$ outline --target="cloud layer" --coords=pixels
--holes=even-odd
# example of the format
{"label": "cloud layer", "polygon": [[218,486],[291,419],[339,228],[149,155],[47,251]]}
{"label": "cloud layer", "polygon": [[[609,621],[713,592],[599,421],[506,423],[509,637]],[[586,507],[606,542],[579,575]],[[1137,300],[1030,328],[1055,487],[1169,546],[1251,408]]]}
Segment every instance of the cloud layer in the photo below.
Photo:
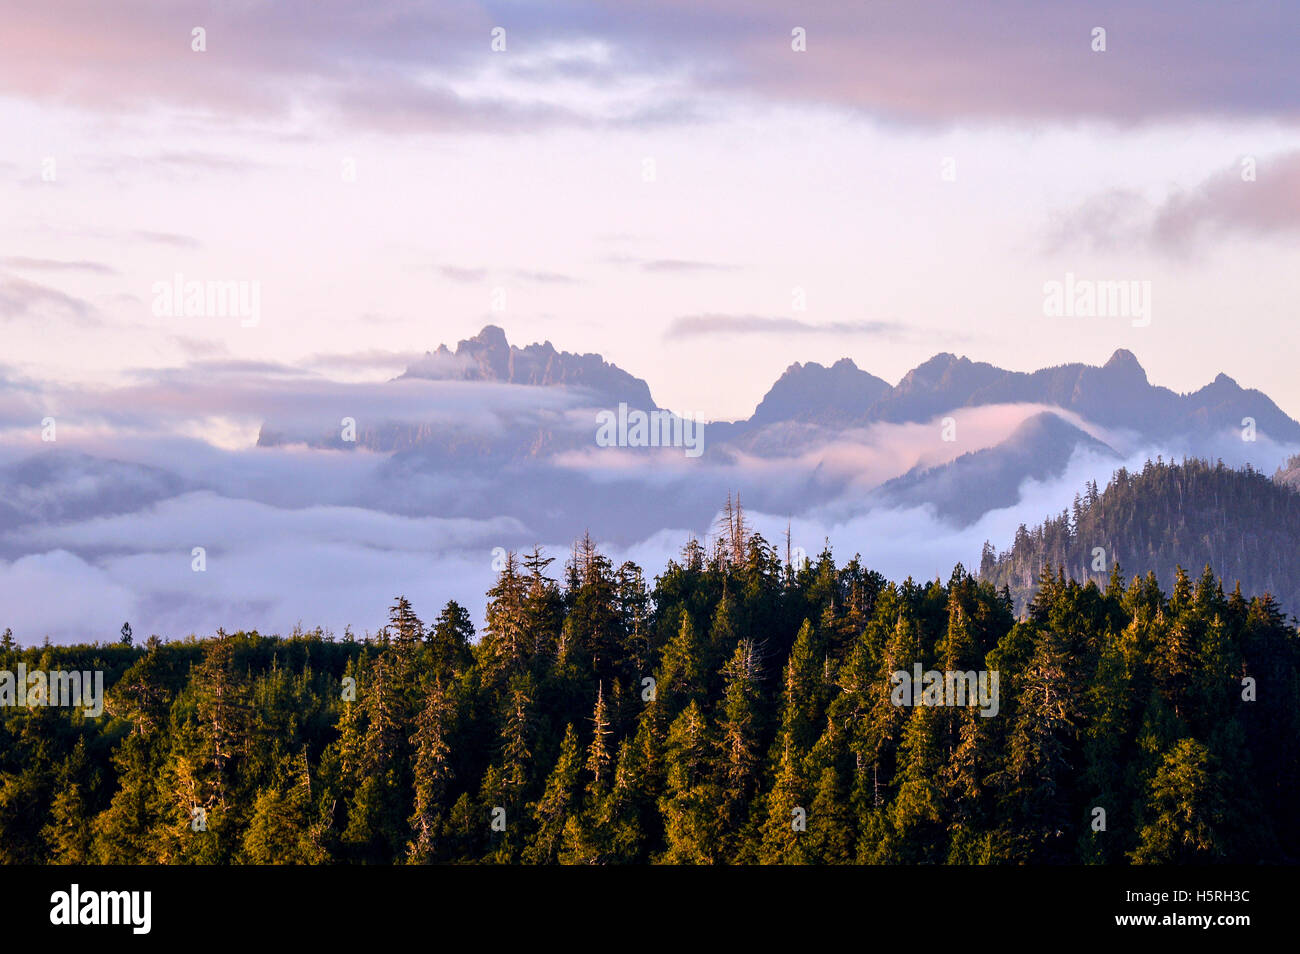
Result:
{"label": "cloud layer", "polygon": [[[869,566],[894,577],[946,575],[957,561],[973,567],[985,539],[1006,547],[1017,527],[1057,512],[1089,479],[1105,483],[1120,458],[1080,446],[1062,472],[1013,487],[1017,503],[961,524],[939,517],[936,505],[900,506],[877,488],[905,472],[946,465],[959,455],[1003,446],[1027,421],[1049,411],[1122,453],[1135,468],[1148,456],[1186,452],[1190,445],[1139,446],[1131,433],[1097,427],[1069,412],[1040,405],[991,405],[951,410],[960,441],[943,441],[940,419],[844,428],[778,422],[743,447],[722,444],[697,461],[672,448],[597,447],[586,391],[470,382],[399,381],[360,387],[276,367],[208,369],[193,378],[160,370],[112,392],[49,388],[34,399],[61,407],[59,439],[49,444],[37,440],[29,420],[0,431],[0,621],[25,642],[112,639],[124,620],[140,633],[175,637],[241,628],[284,632],[299,624],[359,632],[379,627],[393,595],[406,594],[427,617],[454,598],[480,617],[502,553],[540,546],[561,557],[576,537],[589,530],[616,562],[633,558],[652,576],[692,536],[707,538],[717,525],[718,506],[728,493],[739,493],[757,529],[776,542],[790,525],[794,544],[815,555],[828,538],[842,559],[860,552]],[[254,434],[261,415],[280,415],[313,432],[324,430],[343,408],[475,440],[493,432],[552,426],[569,427],[582,450],[519,456],[479,455],[455,439],[389,454],[288,445],[262,448],[196,436],[226,418],[235,433]],[[1252,446],[1232,435],[1205,435],[1198,452],[1272,469],[1288,452],[1264,439]]]}
{"label": "cloud layer", "polygon": [[[385,0],[360,6],[338,0],[236,6],[130,0],[107,7],[89,0],[68,0],[11,10],[0,48],[0,82],[6,90],[35,100],[73,102],[126,111],[162,106],[226,111],[246,116],[285,116],[303,105],[350,122],[391,131],[513,131],[547,125],[636,124],[693,121],[717,98],[756,98],[788,104],[825,105],[910,122],[1104,118],[1124,122],[1224,114],[1300,116],[1300,97],[1292,71],[1300,14],[1293,5],[1251,0],[1230,5],[1072,0],[1050,4],[1016,0],[973,6],[930,0],[881,6],[866,17],[856,6],[819,2],[794,10],[776,0],[618,3],[562,2],[538,7],[460,2],[414,5]],[[193,29],[205,29],[206,52],[193,51]],[[1106,30],[1106,52],[1094,51],[1093,30]],[[805,53],[792,48],[795,30],[803,30]],[[494,52],[492,30],[505,30]]]}

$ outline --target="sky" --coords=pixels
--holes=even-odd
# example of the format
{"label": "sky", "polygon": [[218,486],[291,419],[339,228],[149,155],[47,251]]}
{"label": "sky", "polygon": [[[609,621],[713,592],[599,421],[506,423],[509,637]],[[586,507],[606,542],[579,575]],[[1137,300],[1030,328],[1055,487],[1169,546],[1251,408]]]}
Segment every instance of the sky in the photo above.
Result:
{"label": "sky", "polygon": [[[113,636],[124,617],[143,635],[316,625],[375,629],[398,588],[428,617],[451,595],[480,612],[499,552],[540,542],[562,555],[572,538],[493,512],[454,517],[424,503],[483,493],[479,476],[427,474],[372,454],[256,446],[263,421],[391,415],[487,433],[512,415],[575,414],[572,395],[445,382],[386,384],[420,355],[498,324],[515,346],[548,340],[559,350],[598,354],[648,383],[657,405],[711,421],[745,418],[790,363],[848,358],[891,383],[940,351],[1021,371],[1133,352],[1154,384],[1189,393],[1225,373],[1300,418],[1294,347],[1300,226],[1300,5],[1279,0],[834,3],[719,0],[511,3],[309,0],[194,3],[190,0],[0,0],[0,523],[20,513],[0,536],[0,605],[22,641]],[[884,428],[770,467],[770,484],[856,473],[833,504],[806,512],[751,514],[772,540],[788,525],[810,553],[827,539],[891,575],[939,576],[1067,502],[1085,479],[1106,480],[1116,460],[1078,456],[1051,482],[1023,485],[1020,504],[955,528],[926,511],[863,509],[862,488],[925,461],[935,438]],[[1137,282],[1145,315],[1049,314],[1048,287]],[[706,527],[684,507],[610,553],[655,568]],[[248,310],[190,313],[167,292],[191,282],[242,291]],[[1033,408],[991,409],[1001,430],[963,425],[962,454],[997,442]],[[666,466],[629,493],[643,509],[687,476]],[[732,479],[765,480],[759,461],[744,475],[716,467],[689,486],[722,497]],[[1269,470],[1294,450],[1266,443],[1250,450]],[[1179,448],[1124,446],[1129,465]],[[193,545],[211,555],[203,576],[191,571]],[[1222,451],[1233,462],[1244,445],[1229,434]]]}
{"label": "sky", "polygon": [[[285,364],[344,380],[386,380],[418,354],[498,323],[518,345],[547,339],[564,351],[596,352],[647,381],[659,404],[715,419],[745,417],[789,362],[846,357],[891,382],[936,352],[949,351],[1021,371],[1075,360],[1101,364],[1119,346],[1134,351],[1154,382],[1188,392],[1223,371],[1300,416],[1300,379],[1291,372],[1300,200],[1300,8],[1288,3],[928,3],[886,5],[739,3],[200,3],[6,3],[0,54],[0,375],[27,384],[121,384],[134,374],[231,362]],[[1043,284],[1066,277],[1151,282],[1152,322],[1045,316]],[[185,280],[259,282],[260,321],[154,314],[155,283]]]}

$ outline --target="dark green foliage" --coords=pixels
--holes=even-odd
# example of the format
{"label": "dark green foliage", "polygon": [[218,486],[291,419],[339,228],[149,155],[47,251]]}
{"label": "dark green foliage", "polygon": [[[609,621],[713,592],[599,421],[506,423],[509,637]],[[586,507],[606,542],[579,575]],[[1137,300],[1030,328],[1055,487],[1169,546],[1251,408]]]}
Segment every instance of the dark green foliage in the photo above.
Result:
{"label": "dark green foliage", "polygon": [[[103,669],[109,697],[101,720],[54,708],[0,708],[0,861],[11,863],[868,863],[1243,862],[1300,860],[1294,809],[1300,790],[1300,639],[1270,598],[1225,593],[1215,575],[1172,573],[1167,597],[1155,575],[1079,582],[1047,570],[1019,620],[1003,588],[957,567],[948,581],[889,583],[854,560],[838,568],[828,549],[805,567],[788,567],[759,535],[747,534],[738,506],[712,554],[694,542],[647,588],[637,566],[614,567],[584,539],[556,584],[541,553],[509,559],[492,591],[482,640],[461,606],[449,602],[429,627],[400,596],[376,639],[336,642],[317,632],[276,639],[244,632],[188,642],[25,648],[0,640],[0,668]],[[891,673],[924,668],[999,672],[999,713],[987,719],[972,707],[900,706],[891,701]],[[1201,468],[1156,468],[1082,504],[1080,521],[1109,520],[1133,481],[1174,481],[1193,498],[1226,477]],[[206,810],[206,831],[191,825],[196,807]],[[1105,810],[1106,831],[1091,827],[1098,807]]]}

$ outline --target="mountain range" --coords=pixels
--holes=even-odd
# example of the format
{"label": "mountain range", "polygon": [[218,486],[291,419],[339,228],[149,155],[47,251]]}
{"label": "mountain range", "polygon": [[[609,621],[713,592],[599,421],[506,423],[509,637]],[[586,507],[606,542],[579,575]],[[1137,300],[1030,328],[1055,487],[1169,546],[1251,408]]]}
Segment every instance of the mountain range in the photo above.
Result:
{"label": "mountain range", "polygon": [[[1300,426],[1261,391],[1243,388],[1224,373],[1194,393],[1180,394],[1152,383],[1132,352],[1119,348],[1102,367],[1071,363],[1025,374],[941,352],[907,373],[894,387],[844,357],[829,367],[813,362],[791,364],[766,393],[748,420],[711,423],[715,442],[732,443],[779,424],[846,429],[881,422],[924,422],[950,410],[1002,404],[1043,404],[1070,411],[1098,425],[1131,431],[1145,437],[1166,438],[1180,434],[1241,427],[1242,417],[1253,417],[1258,430],[1281,442],[1300,442]],[[647,383],[596,355],[557,351],[549,341],[521,347],[509,344],[502,328],[488,324],[477,336],[459,341],[453,351],[444,344],[413,363],[394,380],[473,381],[559,389],[586,394],[587,406],[604,407],[623,403],[647,410],[658,409]],[[284,443],[286,438],[263,435],[261,445]],[[372,449],[393,449],[380,441]]]}
{"label": "mountain range", "polygon": [[1257,427],[1283,441],[1300,441],[1300,426],[1260,391],[1243,388],[1224,373],[1196,392],[1181,395],[1167,388],[1152,385],[1134,354],[1119,348],[1101,368],[1074,362],[1029,373],[1009,371],[948,353],[938,354],[906,374],[895,387],[860,369],[847,357],[828,368],[816,363],[792,364],[764,397],[753,416],[732,426],[742,434],[782,420],[849,427],[874,422],[922,422],[953,409],[1000,404],[1043,404],[1074,412],[1096,424],[1133,431],[1147,437],[1167,437],[1186,432],[1239,427],[1243,416],[1255,417]]}
{"label": "mountain range", "polygon": [[[1080,453],[1110,469],[1138,449],[1153,448],[1175,455],[1247,461],[1252,450],[1241,438],[1244,418],[1254,419],[1254,436],[1273,446],[1300,446],[1300,426],[1261,391],[1242,387],[1226,375],[1187,395],[1151,383],[1134,354],[1121,348],[1101,367],[1075,363],[1029,372],[1010,371],[948,353],[935,355],[892,385],[844,358],[827,367],[814,362],[790,364],[745,420],[707,423],[703,466],[686,479],[672,467],[642,491],[647,506],[630,515],[621,502],[631,476],[623,471],[594,478],[574,461],[602,468],[594,441],[596,412],[623,404],[649,411],[659,409],[646,382],[596,355],[557,351],[551,343],[511,346],[501,328],[490,325],[474,337],[428,352],[392,381],[393,388],[414,380],[462,386],[511,386],[518,400],[496,414],[492,428],[471,433],[459,419],[358,421],[355,443],[344,440],[337,427],[296,430],[268,421],[259,433],[259,447],[299,443],[318,448],[366,449],[391,456],[393,474],[482,473],[482,479],[468,498],[437,500],[438,511],[481,516],[485,500],[518,516],[548,512],[562,517],[553,527],[561,533],[574,513],[625,540],[653,531],[659,518],[648,506],[668,506],[697,524],[708,519],[729,486],[721,471],[732,470],[731,487],[744,486],[752,506],[787,515],[846,498],[860,506],[931,507],[939,518],[965,527],[990,511],[1015,505],[1024,482],[1057,479]],[[896,427],[917,424],[891,471],[883,461],[857,468],[849,457],[879,449]],[[993,421],[974,439],[941,440],[943,417]],[[766,478],[747,482],[742,472],[758,463]],[[520,481],[521,468],[534,476]]]}

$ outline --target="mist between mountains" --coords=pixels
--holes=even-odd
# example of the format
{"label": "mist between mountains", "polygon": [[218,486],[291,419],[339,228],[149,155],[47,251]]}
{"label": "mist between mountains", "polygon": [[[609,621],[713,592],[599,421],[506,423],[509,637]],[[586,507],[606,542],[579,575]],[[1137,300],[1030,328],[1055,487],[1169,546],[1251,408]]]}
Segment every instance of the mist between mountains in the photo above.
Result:
{"label": "mist between mountains", "polygon": [[682,448],[687,458],[698,458],[704,452],[704,422],[691,417],[682,417],[670,411],[655,410],[648,412],[638,409],[629,410],[626,404],[620,402],[617,411],[603,410],[597,413],[596,445],[600,447],[669,447]]}

